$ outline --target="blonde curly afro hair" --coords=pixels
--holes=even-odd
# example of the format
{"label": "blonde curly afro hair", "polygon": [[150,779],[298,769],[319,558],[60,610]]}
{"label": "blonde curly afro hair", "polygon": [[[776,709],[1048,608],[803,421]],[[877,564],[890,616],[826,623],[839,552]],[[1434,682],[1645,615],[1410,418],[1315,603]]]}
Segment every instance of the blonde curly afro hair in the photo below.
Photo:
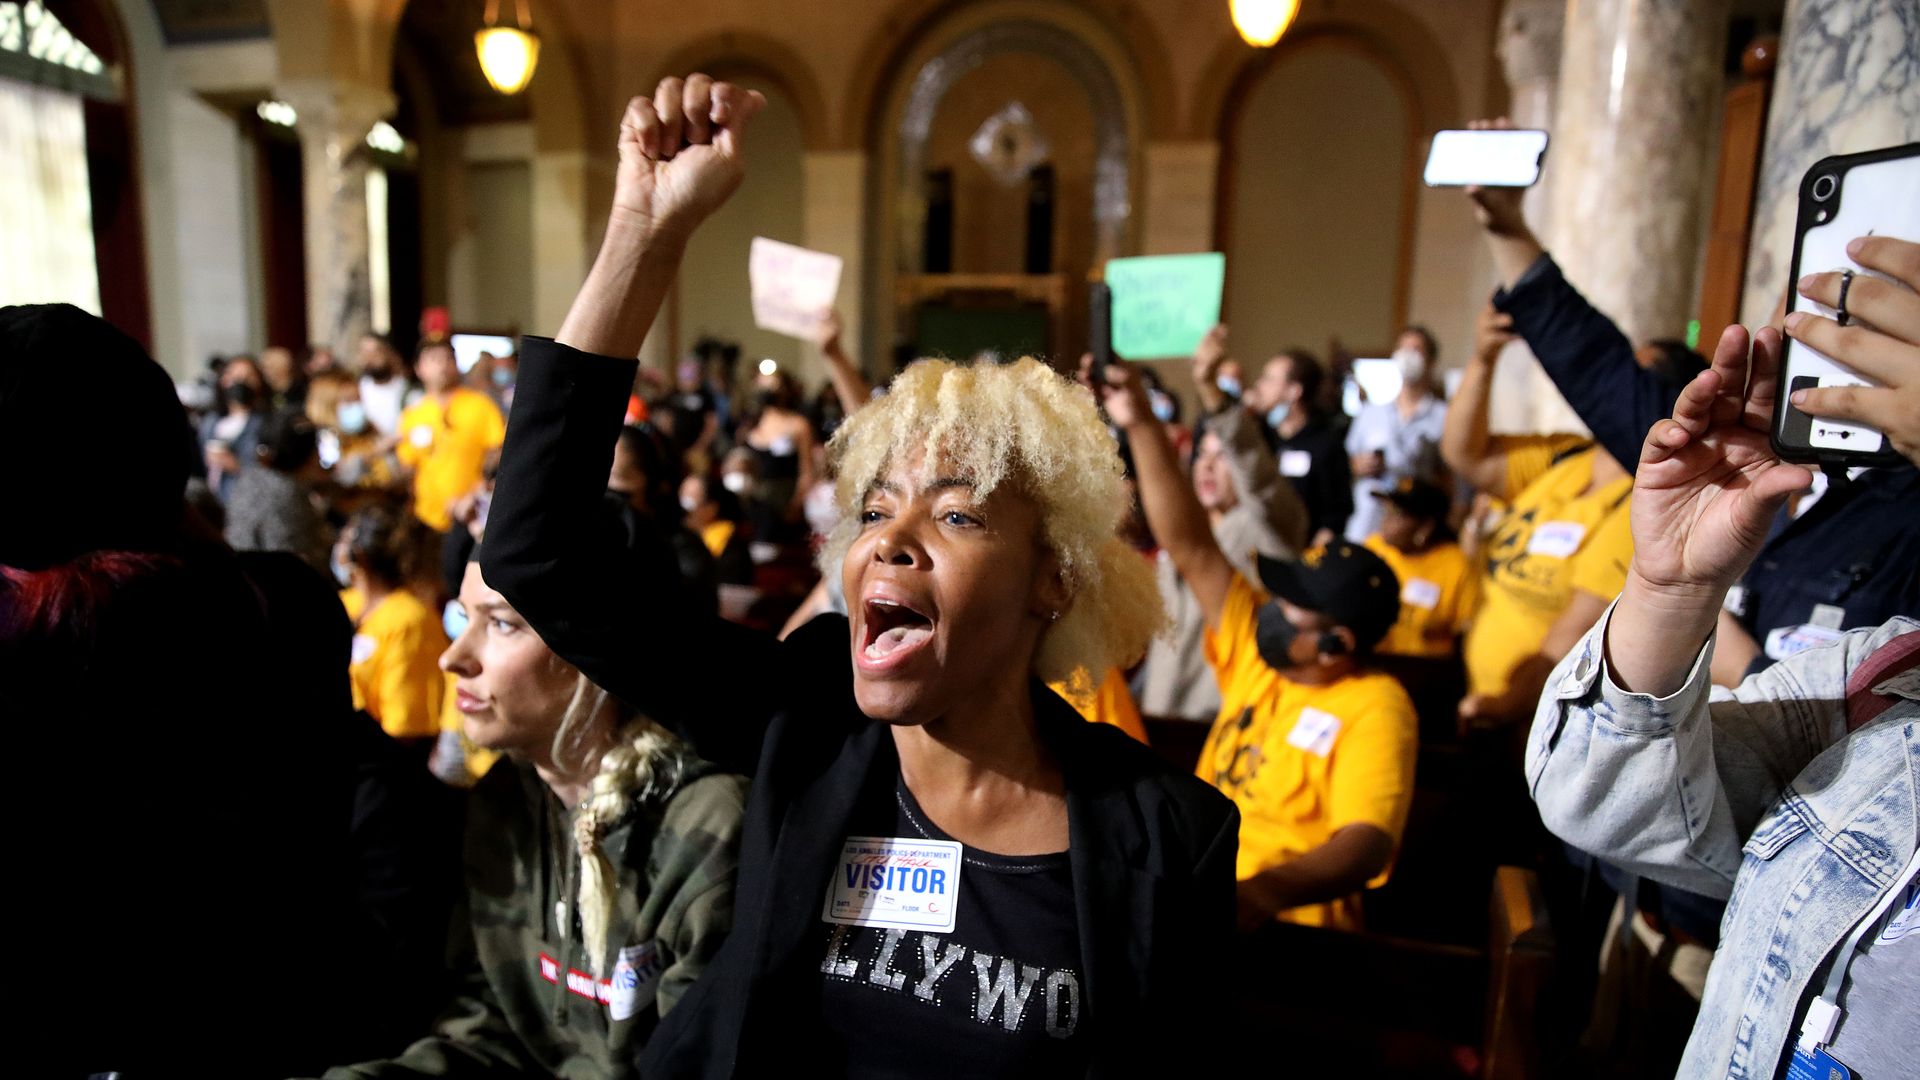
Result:
{"label": "blonde curly afro hair", "polygon": [[1166,620],[1150,564],[1115,535],[1130,502],[1117,445],[1088,391],[1031,358],[1008,365],[965,365],[925,359],[896,376],[887,395],[859,409],[835,434],[828,447],[840,518],[819,555],[822,573],[840,575],[846,554],[860,530],[860,508],[870,489],[899,460],[924,452],[924,460],[969,479],[979,500],[1007,481],[1037,503],[1046,545],[1057,556],[1071,600],[1062,617],[1044,632],[1031,674],[1089,694],[1109,667],[1125,667],[1137,661]]}

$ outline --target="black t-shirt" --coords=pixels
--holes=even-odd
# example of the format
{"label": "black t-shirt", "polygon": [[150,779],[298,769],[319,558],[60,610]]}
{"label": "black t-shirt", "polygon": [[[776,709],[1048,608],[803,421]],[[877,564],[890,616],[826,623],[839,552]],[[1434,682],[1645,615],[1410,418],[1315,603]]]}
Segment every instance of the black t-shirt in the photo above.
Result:
{"label": "black t-shirt", "polygon": [[[852,1077],[1061,1077],[1084,1074],[1089,1058],[1084,1036],[1077,1033],[1082,1012],[1082,982],[1069,857],[1066,852],[1036,856],[1002,856],[965,847],[955,930],[950,933],[820,924],[823,1027],[818,1059],[808,1060],[808,1069]],[[920,810],[903,783],[896,784],[895,836],[950,841]]]}

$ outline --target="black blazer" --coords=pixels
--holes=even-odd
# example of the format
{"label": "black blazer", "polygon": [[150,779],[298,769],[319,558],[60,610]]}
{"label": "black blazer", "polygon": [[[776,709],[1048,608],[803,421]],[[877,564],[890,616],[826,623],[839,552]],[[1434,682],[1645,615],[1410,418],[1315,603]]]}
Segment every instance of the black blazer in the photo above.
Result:
{"label": "black blazer", "polygon": [[[784,1056],[818,1025],[820,915],[829,876],[862,796],[890,802],[899,764],[889,729],[861,715],[853,695],[848,623],[835,615],[814,620],[783,644],[691,609],[638,565],[588,543],[635,369],[634,362],[583,354],[544,339],[527,338],[482,559],[483,574],[554,648],[601,686],[683,734],[707,760],[754,776],[743,832],[734,930],[705,975],[658,1028],[640,1064],[649,1078],[756,1076],[792,1067]],[[1035,683],[1037,722],[1064,772],[1091,1076],[1132,1075],[1178,1055],[1187,1026],[1220,1016],[1228,999],[1225,971],[1232,943],[1238,814],[1229,800],[1194,777],[1179,774],[1118,730],[1082,721],[1060,698]]]}

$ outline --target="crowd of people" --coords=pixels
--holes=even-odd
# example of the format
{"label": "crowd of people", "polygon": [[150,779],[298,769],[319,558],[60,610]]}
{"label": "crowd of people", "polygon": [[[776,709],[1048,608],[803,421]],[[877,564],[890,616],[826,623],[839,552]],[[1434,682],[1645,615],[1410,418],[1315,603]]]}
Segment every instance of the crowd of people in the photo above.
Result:
{"label": "crowd of people", "polygon": [[[1875,279],[1813,273],[1795,288],[1841,313],[1725,332],[1709,358],[1671,340],[1634,345],[1559,272],[1506,189],[1467,189],[1499,277],[1449,396],[1432,332],[1409,325],[1393,346],[1400,391],[1346,414],[1335,373],[1310,352],[1207,334],[1190,361],[1199,409],[1191,422],[1149,364],[916,360],[876,387],[824,311],[815,338],[829,378],[809,400],[787,370],[741,372],[738,348],[704,340],[666,376],[635,362],[690,236],[740,185],[757,94],[695,75],[628,105],[606,241],[562,326],[463,370],[446,340],[426,340],[411,358],[370,334],[349,366],[323,349],[232,357],[184,393],[127,337],[70,307],[0,310],[0,450],[15,466],[0,547],[0,677],[35,764],[80,764],[62,828],[34,831],[23,865],[47,868],[55,903],[27,961],[74,982],[141,965],[138,990],[34,1011],[56,1073],[408,1076],[1139,1076],[1191,1065],[1193,1036],[1260,1016],[1265,1039],[1229,1039],[1212,1063],[1270,1062],[1279,1038],[1375,1073],[1380,1046],[1334,1046],[1254,1005],[1269,984],[1315,985],[1289,958],[1307,934],[1476,940],[1496,861],[1538,873],[1560,930],[1559,974],[1538,1035],[1552,1076],[1767,1075],[1825,1056],[1869,1080],[1907,1074],[1916,1016],[1916,841],[1920,823],[1920,238],[1863,237],[1848,251]],[[1819,347],[1880,386],[1794,396],[1808,411],[1877,425],[1908,463],[1820,473],[1780,460],[1768,436],[1784,339]],[[1488,430],[1496,358],[1521,338],[1590,430],[1515,436]],[[1429,820],[1438,761],[1468,763],[1464,810]],[[63,438],[73,400],[96,401],[93,442]]]}

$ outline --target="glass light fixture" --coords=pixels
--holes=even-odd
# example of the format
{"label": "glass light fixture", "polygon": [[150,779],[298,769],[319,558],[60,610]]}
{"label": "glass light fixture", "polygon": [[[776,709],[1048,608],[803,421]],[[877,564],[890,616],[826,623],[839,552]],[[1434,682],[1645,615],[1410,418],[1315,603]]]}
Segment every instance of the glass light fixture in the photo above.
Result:
{"label": "glass light fixture", "polygon": [[1231,18],[1238,32],[1249,45],[1262,48],[1274,45],[1282,36],[1298,14],[1301,0],[1230,0]]}
{"label": "glass light fixture", "polygon": [[499,0],[488,0],[485,11],[484,27],[475,33],[475,44],[483,74],[496,91],[506,95],[516,94],[525,88],[532,78],[538,61],[539,38],[531,29],[526,0],[514,0],[517,26],[499,26]]}

